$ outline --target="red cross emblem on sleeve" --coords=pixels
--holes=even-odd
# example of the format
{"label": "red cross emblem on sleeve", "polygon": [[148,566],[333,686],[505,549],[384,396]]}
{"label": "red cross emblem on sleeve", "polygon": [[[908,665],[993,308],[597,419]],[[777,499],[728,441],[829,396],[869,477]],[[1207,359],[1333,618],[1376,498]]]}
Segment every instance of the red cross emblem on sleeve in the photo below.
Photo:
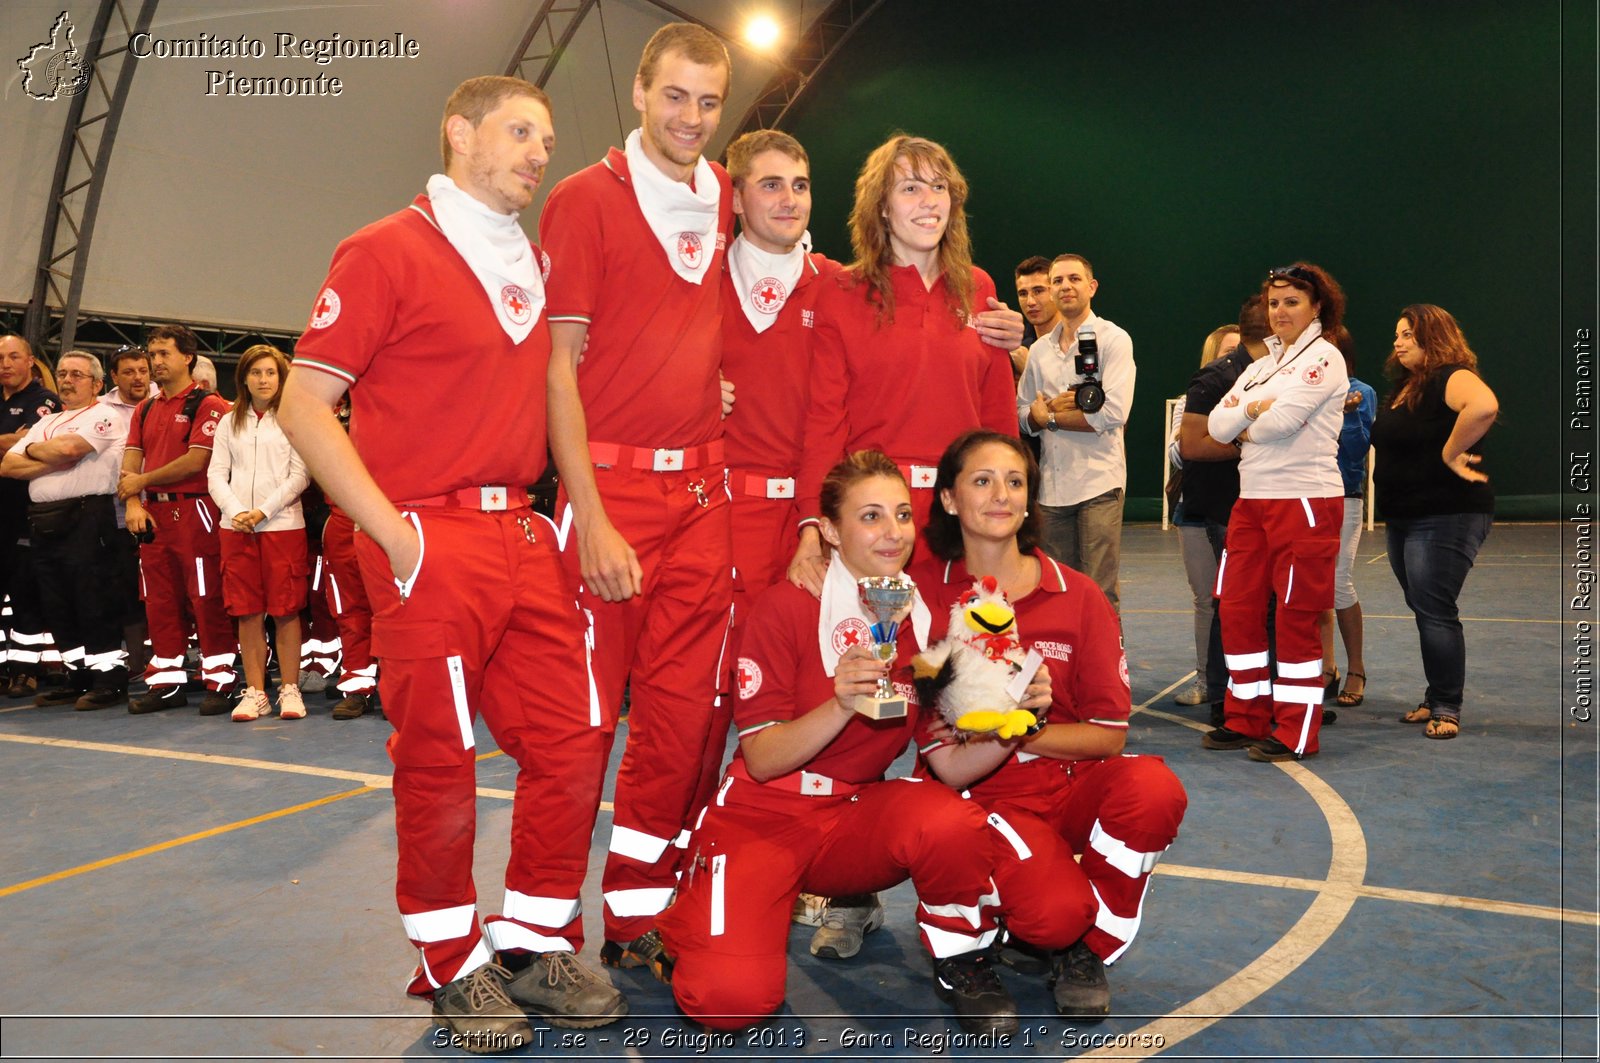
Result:
{"label": "red cross emblem on sleeve", "polygon": [[763,677],[760,667],[751,658],[739,658],[735,674],[739,698],[743,700],[753,697],[760,689]]}
{"label": "red cross emblem on sleeve", "polygon": [[310,323],[311,329],[323,329],[332,325],[338,318],[341,306],[340,298],[335,290],[330,287],[325,287],[319,295],[314,307],[313,313]]}

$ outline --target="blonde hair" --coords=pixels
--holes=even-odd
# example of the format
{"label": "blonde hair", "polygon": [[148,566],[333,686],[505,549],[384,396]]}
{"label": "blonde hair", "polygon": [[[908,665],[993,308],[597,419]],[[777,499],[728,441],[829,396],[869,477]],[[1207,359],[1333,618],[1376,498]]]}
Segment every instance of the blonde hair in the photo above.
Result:
{"label": "blonde hair", "polygon": [[1207,337],[1203,344],[1200,367],[1208,365],[1219,357],[1223,338],[1229,334],[1241,334],[1238,325],[1228,324],[1214,329]]}
{"label": "blonde hair", "polygon": [[964,207],[969,191],[968,183],[946,149],[933,141],[898,133],[872,152],[865,161],[855,184],[855,201],[849,221],[855,259],[847,269],[854,279],[869,286],[869,300],[879,303],[878,326],[894,320],[894,292],[890,272],[894,264],[885,211],[902,162],[917,178],[943,181],[949,189],[951,204],[950,217],[938,250],[938,261],[956,326],[964,326],[971,314],[975,288],[970,240]]}

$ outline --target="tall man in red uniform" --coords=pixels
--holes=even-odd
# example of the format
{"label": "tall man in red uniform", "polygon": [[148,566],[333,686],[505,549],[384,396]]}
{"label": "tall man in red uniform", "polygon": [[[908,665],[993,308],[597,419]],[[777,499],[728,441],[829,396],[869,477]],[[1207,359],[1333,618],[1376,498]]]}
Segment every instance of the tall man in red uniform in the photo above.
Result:
{"label": "tall man in red uniform", "polygon": [[141,714],[186,704],[184,659],[191,619],[201,647],[201,676],[206,688],[199,710],[200,715],[227,714],[236,681],[237,639],[223,601],[217,507],[208,493],[207,472],[218,422],[229,410],[229,403],[213,392],[194,397],[197,387],[190,374],[198,353],[198,339],[186,325],[172,324],[152,328],[145,346],[151,357],[151,377],[160,390],[134,411],[124,455],[118,495],[126,501],[126,528],[131,534],[154,533],[140,549],[144,601],[153,651],[143,676],[150,692],[129,702],[129,713]]}
{"label": "tall man in red uniform", "polygon": [[[601,787],[604,745],[586,668],[585,623],[562,569],[553,526],[530,508],[525,486],[542,476],[545,450],[545,382],[550,351],[544,287],[552,261],[530,243],[517,222],[541,180],[554,140],[548,97],[531,83],[483,76],[461,84],[447,103],[441,137],[445,167],[410,206],[363,229],[340,244],[298,350],[280,413],[283,426],[332,501],[355,521],[358,564],[373,607],[373,648],[384,664],[379,688],[390,720],[398,849],[396,893],[404,927],[422,955],[408,991],[432,999],[434,1021],[448,1030],[452,1047],[490,1053],[524,1045],[533,1035],[517,1006],[551,1025],[586,1028],[613,1022],[628,1011],[622,994],[576,960],[584,938],[579,899]],[[503,913],[479,925],[472,871],[476,795],[474,717],[480,712],[501,749],[519,764]],[[422,395],[417,380],[471,375],[491,381],[486,388]],[[421,416],[450,427],[448,438],[419,446],[416,426]],[[347,387],[353,408],[348,436],[332,411]]]}
{"label": "tall man in red uniform", "polygon": [[730,530],[718,369],[721,358],[721,271],[732,220],[727,173],[701,156],[717,127],[732,72],[726,49],[714,35],[696,25],[670,24],[645,46],[632,95],[642,126],[601,161],[564,180],[553,190],[541,217],[541,239],[559,266],[551,281],[550,437],[563,488],[558,508],[570,533],[565,556],[591,620],[594,663],[607,733],[614,734],[625,684],[631,680],[629,735],[616,782],[614,822],[603,880],[606,938],[601,960],[615,966],[648,966],[660,977],[670,977],[654,922],[676,886],[677,841],[686,825],[727,664],[726,641],[731,615]]}

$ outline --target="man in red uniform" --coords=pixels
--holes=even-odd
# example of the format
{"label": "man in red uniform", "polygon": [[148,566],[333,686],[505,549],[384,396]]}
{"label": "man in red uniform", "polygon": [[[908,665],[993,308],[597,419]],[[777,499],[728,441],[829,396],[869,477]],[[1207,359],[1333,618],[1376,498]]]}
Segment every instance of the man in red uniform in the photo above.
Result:
{"label": "man in red uniform", "polygon": [[603,880],[606,938],[601,960],[613,966],[648,966],[663,979],[670,977],[654,922],[675,888],[677,859],[725,675],[732,599],[729,512],[718,370],[721,359],[721,272],[731,221],[728,175],[701,156],[718,123],[732,72],[726,49],[709,30],[681,23],[665,26],[646,44],[632,94],[642,126],[602,160],[559,183],[541,216],[541,239],[559,265],[549,287],[552,352],[549,382],[550,440],[562,483],[558,509],[569,535],[565,557],[592,623],[593,660],[607,735],[615,734],[625,684],[631,680],[629,735],[616,782],[614,822]]}
{"label": "man in red uniform", "polygon": [[[338,247],[285,390],[280,416],[285,430],[330,498],[355,521],[358,562],[373,610],[373,648],[384,664],[380,688],[390,721],[398,854],[396,893],[407,935],[421,952],[408,991],[433,999],[433,1019],[450,1031],[452,1046],[487,1053],[524,1045],[533,1035],[518,1007],[552,1025],[585,1028],[612,1023],[628,1011],[622,995],[576,960],[584,939],[579,899],[603,774],[602,734],[585,664],[584,622],[561,566],[553,527],[529,507],[525,486],[543,473],[546,434],[543,414],[550,334],[542,307],[550,259],[530,243],[516,221],[540,183],[554,139],[548,97],[518,78],[482,77],[463,82],[447,102],[441,137],[445,167],[410,206],[357,232]],[[519,765],[503,913],[480,930],[472,872],[476,795],[474,717],[481,712],[499,746]],[[422,396],[415,381],[439,376],[490,375],[493,387]],[[419,447],[416,426],[425,406],[429,417],[452,426],[448,443]],[[353,411],[347,436],[332,409],[348,387]]]}
{"label": "man in red uniform", "polygon": [[213,393],[199,393],[190,373],[199,350],[196,336],[185,325],[173,324],[152,328],[145,346],[151,357],[151,377],[160,390],[133,413],[117,495],[126,500],[126,528],[131,534],[154,533],[140,550],[144,600],[153,651],[143,676],[150,692],[129,702],[129,713],[140,714],[186,704],[184,659],[191,617],[200,643],[202,677],[206,691],[199,709],[200,716],[227,714],[236,681],[236,636],[224,606],[217,525],[220,514],[208,491],[207,472],[218,422],[230,409],[227,401]]}

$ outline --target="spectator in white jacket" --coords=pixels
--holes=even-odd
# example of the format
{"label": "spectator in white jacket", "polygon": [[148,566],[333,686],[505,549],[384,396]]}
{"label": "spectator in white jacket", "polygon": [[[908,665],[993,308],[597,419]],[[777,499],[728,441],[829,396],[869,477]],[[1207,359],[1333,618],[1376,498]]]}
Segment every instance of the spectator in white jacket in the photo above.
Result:
{"label": "spectator in white jacket", "polygon": [[220,510],[224,602],[230,615],[236,618],[247,688],[231,717],[236,721],[250,721],[272,713],[266,690],[266,645],[264,615],[274,617],[280,673],[279,712],[284,719],[304,718],[305,708],[297,685],[301,646],[300,612],[306,606],[308,566],[304,516],[299,498],[309,483],[306,467],[278,425],[276,413],[290,365],[284,353],[263,343],[247,349],[236,371],[237,398],[230,415],[219,423],[208,475],[209,492]]}

